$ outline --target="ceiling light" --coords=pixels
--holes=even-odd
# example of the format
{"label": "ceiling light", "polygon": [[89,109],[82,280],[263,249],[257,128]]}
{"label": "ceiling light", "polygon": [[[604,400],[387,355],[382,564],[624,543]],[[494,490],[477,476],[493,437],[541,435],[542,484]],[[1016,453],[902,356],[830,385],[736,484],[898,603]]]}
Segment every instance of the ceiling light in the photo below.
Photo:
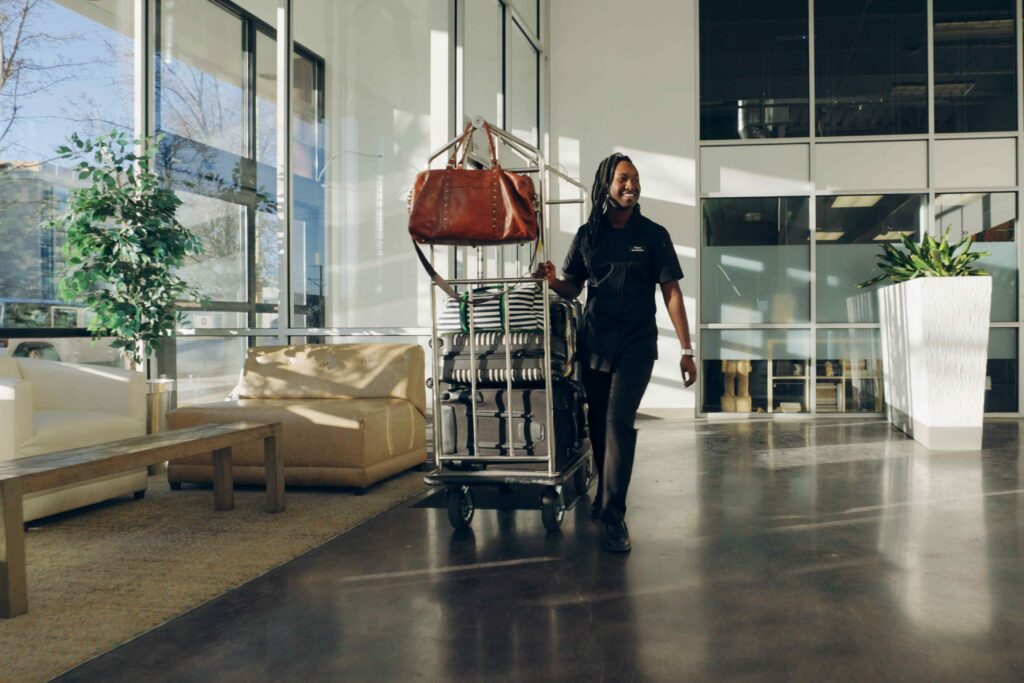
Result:
{"label": "ceiling light", "polygon": [[881,199],[883,195],[849,195],[845,196],[836,196],[830,208],[869,208],[875,206]]}
{"label": "ceiling light", "polygon": [[912,98],[916,97],[923,98],[927,96],[927,85],[923,84],[896,84],[892,86],[892,93],[893,97]]}
{"label": "ceiling light", "polygon": [[968,206],[981,200],[985,197],[985,193],[959,193],[955,194],[942,194],[936,195],[937,208],[942,209],[964,206]]}
{"label": "ceiling light", "polygon": [[873,241],[895,241],[904,236],[912,237],[916,235],[916,230],[888,230],[878,234],[873,237]]}
{"label": "ceiling light", "polygon": [[933,29],[934,41],[952,41],[966,39],[976,39],[1001,37],[1012,38],[1014,31],[1014,22],[1012,18],[1002,19],[952,22],[935,22]]}
{"label": "ceiling light", "polygon": [[817,241],[833,241],[841,239],[846,233],[841,230],[837,231],[817,230],[815,234]]}
{"label": "ceiling light", "polygon": [[955,83],[935,83],[935,97],[963,97],[970,93],[976,85],[974,82],[959,82]]}

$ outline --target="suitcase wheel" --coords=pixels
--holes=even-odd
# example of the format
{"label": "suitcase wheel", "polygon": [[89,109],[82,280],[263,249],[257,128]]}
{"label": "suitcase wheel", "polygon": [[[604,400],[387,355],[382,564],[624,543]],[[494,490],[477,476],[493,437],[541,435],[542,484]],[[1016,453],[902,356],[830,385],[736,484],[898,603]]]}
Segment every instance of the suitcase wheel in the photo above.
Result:
{"label": "suitcase wheel", "polygon": [[474,499],[468,486],[453,486],[448,489],[447,508],[449,522],[454,529],[459,530],[469,528],[475,511]]}

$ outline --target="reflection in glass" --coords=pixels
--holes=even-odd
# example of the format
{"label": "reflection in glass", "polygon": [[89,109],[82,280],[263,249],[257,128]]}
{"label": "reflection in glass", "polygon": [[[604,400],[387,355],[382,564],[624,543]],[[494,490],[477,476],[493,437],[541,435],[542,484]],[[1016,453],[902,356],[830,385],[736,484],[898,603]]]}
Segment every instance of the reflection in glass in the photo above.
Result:
{"label": "reflection in glass", "polygon": [[293,191],[293,215],[291,242],[291,277],[292,299],[294,306],[292,326],[320,327],[325,325],[325,294],[327,285],[326,256],[326,212],[327,190],[320,175],[324,165],[324,100],[323,63],[311,55],[295,54],[293,58],[293,147],[292,151]]}
{"label": "reflection in glass", "polygon": [[[323,159],[310,179],[299,166],[294,170],[295,204],[291,252],[292,326],[327,325],[334,327],[405,327],[430,324],[429,281],[425,279],[409,241],[406,201],[415,176],[449,130],[437,127],[436,107],[448,91],[447,78],[437,79],[436,68],[437,25],[448,25],[447,3],[412,2],[396,4],[384,2],[356,3],[331,0],[304,0],[294,3],[296,44],[318,48],[320,86],[313,88],[311,71],[292,97],[308,104],[320,99],[319,111],[308,105],[309,129],[296,135],[313,135],[314,112]],[[494,121],[497,90],[483,91],[478,84],[501,84],[499,4],[493,1],[457,3],[466,13],[459,17],[465,75],[466,113],[482,113]],[[477,110],[477,97],[490,103],[490,113]],[[311,58],[309,51],[300,51],[301,56]]]}
{"label": "reflection in glass", "polygon": [[504,106],[503,99],[502,51],[503,39],[501,4],[496,0],[473,1],[459,4],[464,11],[460,21],[463,25],[464,54],[463,113],[466,117],[479,115],[491,122],[498,123],[502,122]]}
{"label": "reflection in glass", "polygon": [[193,337],[179,336],[175,338],[177,361],[177,398],[179,406],[225,400],[236,385],[244,363],[247,345],[246,338]]}
{"label": "reflection in glass", "polygon": [[512,0],[517,9],[521,18],[522,18],[531,32],[536,35],[538,32],[538,0]]}
{"label": "reflection in glass", "polygon": [[61,300],[57,285],[64,272],[63,231],[41,230],[37,226],[64,211],[69,191],[84,184],[73,170],[54,158],[56,149],[73,132],[87,138],[114,129],[134,130],[134,0],[109,0],[101,4],[79,0],[19,2],[0,0],[0,49],[6,69],[0,76],[0,327],[80,327],[86,324],[85,312]]}
{"label": "reflection in glass", "polygon": [[518,28],[514,27],[511,33],[509,56],[510,64],[509,109],[509,120],[506,129],[514,135],[531,144],[538,145],[538,53]]}
{"label": "reflection in glass", "polygon": [[112,347],[113,338],[104,337],[96,340],[89,338],[71,338],[63,337],[53,338],[40,337],[36,338],[13,338],[0,340],[0,356],[47,360],[118,367],[124,367],[119,349]]}
{"label": "reflection in glass", "polygon": [[1011,192],[995,193],[943,194],[936,195],[935,219],[933,234],[941,235],[949,228],[951,241],[957,241],[968,235],[972,236],[975,243],[971,250],[989,252],[989,256],[983,257],[975,263],[976,267],[989,273],[993,279],[993,287],[991,320],[995,322],[1008,322],[1017,320],[1018,276],[1018,260],[1016,239],[1017,195]]}
{"label": "reflection in glass", "polygon": [[808,3],[803,0],[777,0],[773,2],[751,2],[747,0],[716,0],[700,3],[700,66],[701,138],[705,140],[746,138],[778,138],[807,136],[809,131],[808,114]]}
{"label": "reflection in glass", "polygon": [[159,4],[159,45],[156,63],[156,124],[158,129],[201,144],[240,156],[246,153],[244,84],[246,71],[246,57],[242,50],[243,26],[241,18],[208,1],[196,12],[195,3],[166,0]]}
{"label": "reflection in glass", "polygon": [[935,130],[940,133],[1011,131],[1016,129],[1016,66],[1014,0],[934,0]]}
{"label": "reflection in glass", "polygon": [[810,334],[808,330],[782,330],[778,329],[738,330],[704,329],[701,333],[701,351],[704,394],[702,412],[807,412],[809,408],[808,385],[809,350]]}
{"label": "reflection in glass", "polygon": [[701,316],[704,323],[776,323],[805,322],[810,320],[810,259],[808,217],[808,199],[804,197],[774,198],[706,199],[702,203],[701,298]]}
{"label": "reflection in glass", "polygon": [[926,0],[852,0],[845,2],[815,2],[815,78],[817,134],[823,136],[926,133],[928,129],[927,94],[928,49],[927,42]]}
{"label": "reflection in glass", "polygon": [[1018,409],[1018,366],[1017,362],[1018,330],[1013,328],[990,328],[989,338],[984,409],[986,413],[1016,413]]}
{"label": "reflection in glass", "polygon": [[876,262],[883,242],[896,242],[904,235],[920,238],[922,217],[927,201],[927,195],[841,195],[816,198],[816,274],[817,320],[821,322],[879,322],[875,291],[885,283],[862,289],[856,286],[878,274]]}
{"label": "reflection in glass", "polygon": [[184,313],[179,329],[190,330],[222,329],[243,328],[248,326],[246,313],[242,312],[218,311],[189,311]]}
{"label": "reflection in glass", "polygon": [[189,258],[179,274],[191,285],[212,301],[233,302],[243,302],[247,300],[246,294],[248,281],[246,225],[246,208],[240,205],[180,190],[176,191],[183,203],[176,214],[181,224],[193,230],[202,240],[204,253]]}
{"label": "reflection in glass", "polygon": [[824,329],[817,332],[815,389],[816,393],[816,413],[827,413],[882,412],[884,399],[880,334],[879,329]]}

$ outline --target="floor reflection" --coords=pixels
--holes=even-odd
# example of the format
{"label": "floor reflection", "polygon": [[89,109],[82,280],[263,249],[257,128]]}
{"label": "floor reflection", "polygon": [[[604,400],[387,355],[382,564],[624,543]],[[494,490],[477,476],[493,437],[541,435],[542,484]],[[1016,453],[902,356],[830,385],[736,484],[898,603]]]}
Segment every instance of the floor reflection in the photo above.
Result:
{"label": "floor reflection", "polygon": [[[642,420],[628,515],[635,550],[623,558],[602,551],[600,526],[590,520],[587,501],[567,513],[560,534],[544,531],[535,495],[518,491],[480,490],[472,529],[454,532],[448,523],[443,494],[389,511],[300,559],[83,667],[67,680],[199,680],[192,672],[243,670],[248,680],[295,680],[296,658],[320,680],[510,680],[539,681],[1024,680],[1024,527],[1024,476],[1018,420],[987,421],[983,453],[951,455],[928,451],[876,417],[774,421],[698,422]],[[258,667],[235,661],[254,649],[259,651]],[[230,634],[231,649],[218,648],[226,639],[203,639],[210,632]],[[153,658],[150,653],[171,651],[189,656]]]}

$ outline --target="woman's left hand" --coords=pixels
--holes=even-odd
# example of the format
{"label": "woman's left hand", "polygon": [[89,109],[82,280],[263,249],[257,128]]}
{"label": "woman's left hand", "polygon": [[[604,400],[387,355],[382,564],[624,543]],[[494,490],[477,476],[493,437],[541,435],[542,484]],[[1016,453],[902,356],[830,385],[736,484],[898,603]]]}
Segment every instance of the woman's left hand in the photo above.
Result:
{"label": "woman's left hand", "polygon": [[685,387],[690,387],[696,381],[697,375],[696,365],[693,356],[682,356],[680,362],[680,367]]}

